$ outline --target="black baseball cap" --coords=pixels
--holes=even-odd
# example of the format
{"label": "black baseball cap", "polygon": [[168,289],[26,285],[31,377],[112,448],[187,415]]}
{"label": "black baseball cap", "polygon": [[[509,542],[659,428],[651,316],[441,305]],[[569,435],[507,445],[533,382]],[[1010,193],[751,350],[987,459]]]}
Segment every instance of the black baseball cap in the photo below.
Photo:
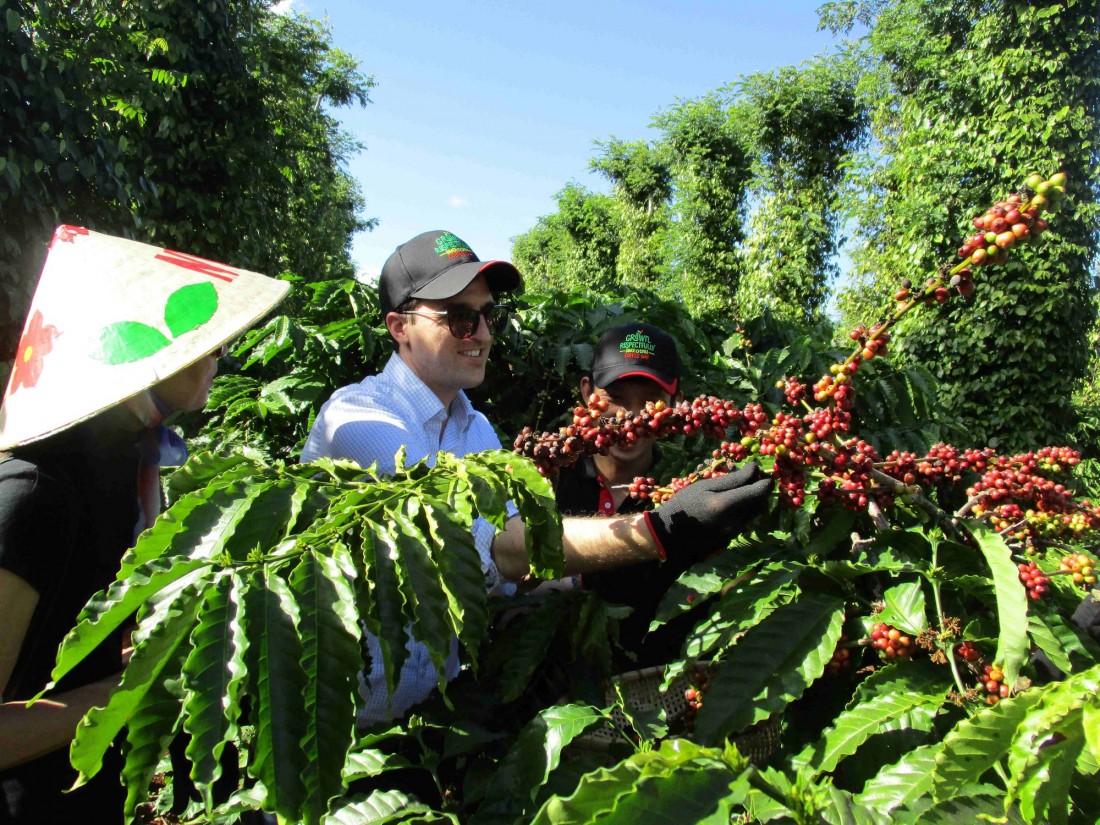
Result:
{"label": "black baseball cap", "polygon": [[383,317],[411,298],[444,299],[458,294],[480,274],[485,275],[490,291],[495,294],[514,290],[521,284],[522,278],[518,270],[510,263],[503,261],[481,262],[468,245],[451,232],[435,230],[420,234],[401,245],[392,253],[383,266],[378,287],[379,303]]}
{"label": "black baseball cap", "polygon": [[649,378],[670,394],[677,393],[680,370],[680,361],[675,342],[670,335],[658,327],[642,323],[620,325],[607,331],[599,339],[592,365],[592,379],[596,386],[603,388],[622,378],[637,376]]}

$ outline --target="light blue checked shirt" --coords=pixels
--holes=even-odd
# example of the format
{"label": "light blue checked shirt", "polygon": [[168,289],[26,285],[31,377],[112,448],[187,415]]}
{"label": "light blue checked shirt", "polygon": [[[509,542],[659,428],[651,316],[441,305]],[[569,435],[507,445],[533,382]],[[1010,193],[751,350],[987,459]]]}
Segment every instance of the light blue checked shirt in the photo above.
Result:
{"label": "light blue checked shirt", "polygon": [[[395,455],[403,445],[406,449],[407,466],[425,458],[433,466],[438,452],[445,451],[458,456],[502,447],[486,417],[474,409],[465,394],[460,391],[448,408],[395,353],[380,374],[366,377],[362,382],[338,389],[322,407],[304,447],[301,460],[307,462],[323,456],[350,459],[365,467],[376,462],[380,473],[393,474]],[[366,705],[359,710],[358,721],[364,725],[400,717],[411,707],[427,698],[438,682],[427,648],[410,634],[407,645],[410,657],[404,662],[393,697],[387,695],[379,639],[367,633],[372,668],[368,674],[360,674],[361,690]],[[479,518],[472,528],[488,590],[506,592],[515,588],[502,579],[490,554],[496,528]],[[458,641],[454,638],[446,664],[447,679],[453,679],[459,672]]]}

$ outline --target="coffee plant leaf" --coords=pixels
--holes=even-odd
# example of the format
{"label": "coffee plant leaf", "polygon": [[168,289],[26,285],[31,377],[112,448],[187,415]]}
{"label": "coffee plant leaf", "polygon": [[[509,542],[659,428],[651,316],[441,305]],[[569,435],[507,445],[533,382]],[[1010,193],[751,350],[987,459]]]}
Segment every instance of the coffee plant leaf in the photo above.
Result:
{"label": "coffee plant leaf", "polygon": [[1029,690],[1038,694],[1038,703],[1019,723],[1008,749],[1008,801],[1019,800],[1022,815],[1028,822],[1041,821],[1065,822],[1068,813],[1066,802],[1075,764],[1085,742],[1082,726],[1084,719],[1084,707],[1091,702],[1095,703],[1100,687],[1100,664],[1062,681]]}
{"label": "coffee plant leaf", "polygon": [[920,746],[910,751],[894,764],[885,766],[865,783],[862,790],[854,798],[863,806],[885,813],[889,813],[899,807],[912,805],[924,797],[930,803],[930,794],[932,787],[932,774],[939,743]]}
{"label": "coffee plant leaf", "polygon": [[[346,754],[353,740],[358,686],[357,673],[364,665],[360,649],[360,637],[354,593],[346,571],[352,565],[339,563],[334,557],[310,550],[302,555],[289,580],[290,589],[300,609],[298,634],[301,639],[306,688],[302,698],[306,730],[300,746],[308,756],[304,777],[306,794],[302,817],[309,822],[318,822],[327,809],[328,800],[344,792],[342,777]],[[334,555],[346,551],[334,547]]]}
{"label": "coffee plant leaf", "polygon": [[554,706],[540,711],[521,731],[515,743],[499,763],[486,788],[486,801],[471,820],[471,825],[485,825],[492,822],[512,822],[521,817],[529,817],[533,812],[532,805],[540,789],[560,763],[562,750],[585,731],[598,724],[606,723],[606,716],[598,709],[585,705],[576,704]]}
{"label": "coffee plant leaf", "polygon": [[[680,576],[663,596],[656,612],[652,629],[698,606],[702,600],[729,587],[731,583],[740,586],[753,577],[756,571],[782,550],[778,542],[765,540],[755,541],[740,536],[726,552],[714,555],[694,564]],[[787,567],[801,567],[798,563],[791,562]],[[746,558],[756,559],[746,565]]]}
{"label": "coffee plant leaf", "polygon": [[968,793],[968,788],[985,774],[1007,750],[1019,725],[1039,703],[1041,690],[1033,689],[983,709],[958,724],[944,736],[942,749],[936,756],[936,766],[933,775],[933,795],[936,800],[943,801]]}
{"label": "coffee plant leaf", "polygon": [[409,498],[404,504],[403,510],[396,507],[387,510],[393,527],[397,566],[405,572],[406,616],[410,618],[414,637],[426,646],[440,679],[441,686],[445,684],[444,665],[450,651],[450,643],[455,634],[449,619],[448,601],[440,582],[425,536],[410,517],[420,512],[421,506],[417,499]]}
{"label": "coffee plant leaf", "polygon": [[911,823],[922,825],[958,825],[963,822],[996,822],[1005,825],[1024,825],[1025,821],[1016,806],[1005,809],[1003,791],[988,785],[975,785],[972,792],[925,808],[917,808],[912,817],[908,816],[909,811],[900,809],[894,812],[896,822]]}
{"label": "coffee plant leaf", "polygon": [[238,722],[241,712],[240,702],[245,675],[244,652],[245,639],[240,619],[240,597],[243,584],[234,570],[223,570],[215,574],[209,584],[190,639],[190,650],[182,667],[184,693],[183,710],[184,728],[190,736],[185,752],[191,763],[191,777],[203,799],[207,816],[211,815],[214,805],[211,787],[221,774],[220,756],[226,744],[233,742],[238,733]]}
{"label": "coffee plant leaf", "polygon": [[159,678],[175,676],[179,673],[163,673],[168,663],[179,658],[175,653],[185,645],[196,613],[202,601],[206,581],[201,579],[189,583],[177,591],[172,598],[164,599],[142,619],[144,634],[134,636],[134,649],[119,686],[111,694],[105,707],[90,710],[78,726],[70,751],[70,762],[79,774],[77,785],[82,785],[100,770],[104,754],[142,699]]}
{"label": "coffee plant leaf", "polygon": [[64,639],[58,651],[56,664],[51,675],[51,682],[45,690],[50,689],[114,631],[130,620],[131,616],[156,594],[170,586],[204,577],[210,574],[210,563],[203,558],[167,557],[152,560],[139,566],[125,579],[117,580],[105,591],[101,591],[93,597],[78,616],[77,624]]}
{"label": "coffee plant leaf", "polygon": [[370,586],[359,588],[360,599],[368,600],[367,609],[362,616],[369,631],[377,636],[383,659],[383,668],[387,689],[392,693],[396,685],[396,677],[407,657],[406,608],[408,598],[402,572],[396,562],[398,555],[395,539],[387,526],[370,521],[359,521],[361,541],[360,549],[362,562],[367,572]]}
{"label": "coffee plant leaf", "polygon": [[[487,665],[491,672],[499,672],[499,687],[501,698],[507,702],[513,701],[522,695],[535,672],[545,661],[546,653],[566,617],[573,618],[573,611],[564,608],[563,599],[553,597],[544,600],[524,615],[518,616],[507,624],[500,632],[500,645],[491,648]],[[529,608],[518,608],[525,611]]]}
{"label": "coffee plant leaf", "polygon": [[783,709],[788,703],[800,697],[809,685],[821,676],[836,647],[841,634],[844,617],[843,603],[833,598],[819,595],[810,595],[777,609],[752,628],[727,651],[719,663],[708,691],[707,699],[696,720],[696,733],[703,742],[716,742]]}
{"label": "coffee plant leaf", "polygon": [[[549,481],[539,473],[534,463],[510,451],[496,450],[482,452],[467,458],[467,465],[485,477],[499,480],[507,485],[507,493],[514,503],[526,527],[528,557],[533,574],[541,578],[555,578],[561,575],[563,560],[561,517],[556,506],[554,491]],[[482,515],[488,519],[493,511],[481,509]],[[494,525],[501,529],[504,525],[493,520]]]}
{"label": "coffee plant leaf", "polygon": [[870,807],[859,802],[848,792],[831,784],[826,786],[824,795],[828,802],[822,814],[822,818],[833,825],[892,825],[891,819]]}
{"label": "coffee plant leaf", "polygon": [[1083,725],[1086,742],[1092,754],[1092,758],[1095,763],[1100,763],[1100,703],[1092,702],[1085,705],[1083,712]]}
{"label": "coffee plant leaf", "polygon": [[[149,799],[150,784],[173,738],[177,735],[182,714],[181,708],[182,688],[180,679],[163,678],[153,681],[144,697],[127,719],[125,741],[120,744],[120,753],[124,762],[119,778],[126,790],[125,811],[132,811]],[[181,647],[175,655],[179,657],[179,661],[166,663],[165,672],[171,672],[182,665],[182,659],[186,651]]]}
{"label": "coffee plant leaf", "polygon": [[952,685],[950,675],[926,659],[919,659],[915,661],[894,662],[879,667],[857,685],[851,699],[845,708],[850,711],[863,703],[884,695],[891,695],[898,692],[944,695]]}
{"label": "coffee plant leaf", "polygon": [[[723,761],[721,751],[703,748],[687,740],[677,739],[664,742],[657,750],[638,752],[611,768],[600,768],[582,777],[575,791],[569,797],[553,797],[544,804],[532,821],[534,825],[580,825],[594,821],[619,822],[656,821],[729,822],[728,806],[744,798],[749,789],[746,774],[753,769],[733,769]],[[645,805],[640,809],[632,803],[635,797],[645,799]],[[688,778],[700,772],[706,779],[693,781]],[[690,790],[691,800],[680,793],[681,787]],[[643,791],[650,782],[655,784]]]}
{"label": "coffee plant leaf", "polygon": [[[206,451],[192,454],[184,465],[173,472],[164,482],[165,492],[170,505],[174,506],[179,499],[185,495],[202,489],[216,480],[223,484],[232,479],[256,474],[261,466],[254,451],[238,451],[219,453]],[[150,529],[155,529],[161,525],[159,521]]]}
{"label": "coffee plant leaf", "polygon": [[995,662],[1001,665],[1006,683],[1010,685],[1015,683],[1021,667],[1027,659],[1029,648],[1027,632],[1027,596],[1011,551],[999,534],[982,522],[974,520],[966,520],[966,527],[974,537],[991,571],[996,593],[999,633]]}
{"label": "coffee plant leaf", "polygon": [[898,692],[890,694],[883,694],[841,713],[819,741],[794,758],[793,763],[796,767],[809,766],[817,774],[833,771],[842,759],[855,753],[860,746],[872,736],[884,730],[885,726],[917,708],[938,706],[942,701],[942,694]]}
{"label": "coffee plant leaf", "polygon": [[[447,603],[452,625],[459,629],[458,636],[465,649],[473,654],[482,642],[489,626],[488,608],[482,596],[485,584],[478,554],[469,528],[462,521],[458,522],[453,518],[442,518],[439,514],[448,510],[449,505],[446,501],[425,497],[422,512],[423,522],[431,539],[429,546],[441,577],[441,583],[447,597]],[[473,661],[476,669],[476,656]]]}
{"label": "coffee plant leaf", "polygon": [[303,645],[298,631],[301,609],[285,579],[274,569],[266,567],[254,571],[246,580],[241,602],[243,608],[241,620],[248,640],[245,659],[252,701],[250,717],[255,725],[256,735],[248,768],[249,774],[267,789],[266,809],[280,817],[294,821],[301,818],[307,794],[304,776],[309,758],[318,756],[306,753],[300,746],[306,733],[306,721],[302,705],[307,686],[307,676],[303,668]]}
{"label": "coffee plant leaf", "polygon": [[1067,720],[1049,730],[1051,738],[1041,745],[1037,754],[1029,760],[1025,773],[1009,782],[1008,801],[1018,800],[1020,811],[1026,822],[1061,825],[1068,822],[1070,810],[1070,790],[1078,757],[1084,745],[1084,735],[1078,720]]}
{"label": "coffee plant leaf", "polygon": [[887,589],[883,595],[885,607],[876,617],[879,622],[891,625],[908,634],[916,635],[928,627],[924,594],[920,582],[906,582]]}
{"label": "coffee plant leaf", "polygon": [[[1052,630],[1047,617],[1041,614],[1032,613],[1028,617],[1028,628],[1029,636],[1036,647],[1045,654],[1053,666],[1064,674],[1073,672],[1075,668],[1065,648]],[[1061,619],[1061,617],[1053,616],[1050,619]]]}
{"label": "coffee plant leaf", "polygon": [[[799,567],[780,563],[772,563],[755,572],[750,579],[732,587],[711,607],[709,616],[699,621],[685,639],[682,646],[682,655],[686,660],[695,661],[718,657],[744,631],[759,624],[779,608],[796,600],[801,592],[797,582],[801,571]],[[685,662],[672,662],[666,673],[665,685],[669,685],[684,670]]]}
{"label": "coffee plant leaf", "polygon": [[393,823],[414,821],[420,823],[443,822],[459,822],[453,816],[436,811],[397,790],[377,790],[368,795],[354,795],[338,801],[321,821],[325,825],[386,825]]}
{"label": "coffee plant leaf", "polygon": [[397,754],[387,753],[379,749],[368,747],[349,751],[341,773],[345,784],[357,779],[377,776],[387,771],[410,767],[411,762],[404,757]]}

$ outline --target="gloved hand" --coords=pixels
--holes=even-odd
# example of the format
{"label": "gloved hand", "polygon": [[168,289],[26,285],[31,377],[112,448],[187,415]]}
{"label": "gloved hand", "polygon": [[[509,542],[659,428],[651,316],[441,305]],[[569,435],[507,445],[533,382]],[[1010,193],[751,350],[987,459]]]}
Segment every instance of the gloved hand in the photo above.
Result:
{"label": "gloved hand", "polygon": [[749,462],[741,468],[724,476],[697,481],[677,492],[656,510],[646,512],[645,518],[664,559],[668,556],[701,558],[716,549],[724,547],[755,516],[763,510],[772,487],[772,479],[763,475],[755,462]]}

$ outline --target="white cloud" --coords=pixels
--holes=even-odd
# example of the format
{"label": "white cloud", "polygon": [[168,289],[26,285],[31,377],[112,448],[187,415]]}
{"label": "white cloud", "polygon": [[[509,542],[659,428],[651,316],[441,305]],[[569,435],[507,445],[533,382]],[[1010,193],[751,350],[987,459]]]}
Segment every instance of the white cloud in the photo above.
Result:
{"label": "white cloud", "polygon": [[458,209],[463,208],[469,205],[468,199],[457,195],[451,195],[448,200],[449,205],[453,208]]}

